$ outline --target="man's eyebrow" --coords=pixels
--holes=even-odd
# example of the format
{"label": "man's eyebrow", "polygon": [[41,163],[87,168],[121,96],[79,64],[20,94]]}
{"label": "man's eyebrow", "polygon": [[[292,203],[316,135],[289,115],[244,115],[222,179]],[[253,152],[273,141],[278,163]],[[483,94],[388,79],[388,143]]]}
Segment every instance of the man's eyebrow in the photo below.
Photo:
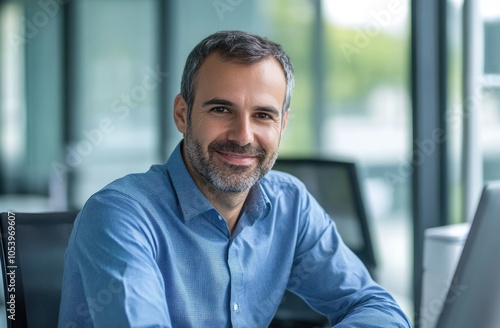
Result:
{"label": "man's eyebrow", "polygon": [[213,98],[209,100],[204,102],[201,107],[205,107],[213,105],[220,105],[230,107],[234,107],[235,105],[234,103],[228,100],[223,99],[219,98]]}

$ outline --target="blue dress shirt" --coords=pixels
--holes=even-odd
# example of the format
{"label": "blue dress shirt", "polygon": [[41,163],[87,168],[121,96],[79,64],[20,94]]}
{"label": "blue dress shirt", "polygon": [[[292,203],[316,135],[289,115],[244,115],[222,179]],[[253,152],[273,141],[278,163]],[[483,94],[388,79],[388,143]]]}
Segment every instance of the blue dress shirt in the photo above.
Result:
{"label": "blue dress shirt", "polygon": [[319,312],[325,314],[336,327],[410,327],[408,320],[390,295],[372,280],[362,263],[343,243],[332,220],[298,180],[288,174],[272,171],[251,189],[234,232],[231,234],[225,221],[200,191],[187,170],[178,145],[166,164],[153,166],[146,173],[129,175],[113,182],[91,197],[84,206],[76,221],[66,254],[62,297],[59,320],[59,328],[84,327],[268,327],[287,289],[297,294]]}

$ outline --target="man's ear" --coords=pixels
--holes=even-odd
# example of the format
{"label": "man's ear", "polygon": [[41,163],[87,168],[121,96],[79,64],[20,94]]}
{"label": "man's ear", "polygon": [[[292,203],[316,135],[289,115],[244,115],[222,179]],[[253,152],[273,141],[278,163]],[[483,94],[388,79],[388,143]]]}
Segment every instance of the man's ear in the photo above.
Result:
{"label": "man's ear", "polygon": [[186,102],[180,93],[175,97],[174,104],[174,121],[177,128],[179,132],[185,134],[187,130],[187,123],[188,107]]}

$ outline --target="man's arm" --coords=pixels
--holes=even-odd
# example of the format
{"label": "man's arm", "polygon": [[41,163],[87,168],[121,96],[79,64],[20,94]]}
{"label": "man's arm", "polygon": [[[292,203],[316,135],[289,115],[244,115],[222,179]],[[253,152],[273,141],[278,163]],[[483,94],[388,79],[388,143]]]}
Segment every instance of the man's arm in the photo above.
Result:
{"label": "man's arm", "polygon": [[171,327],[165,296],[165,285],[155,259],[157,249],[155,243],[155,233],[148,224],[146,212],[141,207],[124,195],[115,191],[105,191],[98,194],[91,199],[82,210],[74,236],[74,254],[78,262],[89,312],[95,327]]}
{"label": "man's arm", "polygon": [[388,292],[372,280],[366,268],[348,247],[343,243],[331,219],[309,194],[304,202],[303,219],[300,238],[296,250],[293,270],[288,285],[288,289],[302,297],[313,308],[327,316],[332,324],[337,327],[411,327],[410,323],[400,308]]}

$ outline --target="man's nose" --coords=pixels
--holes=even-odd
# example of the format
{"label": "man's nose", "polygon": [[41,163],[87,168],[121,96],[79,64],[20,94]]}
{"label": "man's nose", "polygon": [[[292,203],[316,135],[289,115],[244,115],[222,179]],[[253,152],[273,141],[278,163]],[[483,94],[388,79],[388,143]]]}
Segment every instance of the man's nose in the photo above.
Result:
{"label": "man's nose", "polygon": [[254,132],[252,126],[251,118],[240,116],[233,121],[228,134],[228,139],[236,142],[242,146],[254,143]]}

